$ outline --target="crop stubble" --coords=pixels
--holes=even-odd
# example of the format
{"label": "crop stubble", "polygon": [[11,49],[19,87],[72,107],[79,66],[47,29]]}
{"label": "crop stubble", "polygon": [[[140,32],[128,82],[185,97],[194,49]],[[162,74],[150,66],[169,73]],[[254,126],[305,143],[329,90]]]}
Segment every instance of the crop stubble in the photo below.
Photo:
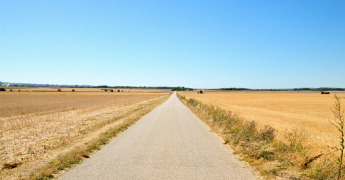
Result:
{"label": "crop stubble", "polygon": [[0,93],[0,163],[0,168],[9,163],[24,163],[43,156],[48,151],[68,144],[87,135],[87,134],[105,126],[112,117],[117,117],[129,110],[149,100],[153,100],[168,94],[167,91],[153,91],[146,90],[142,91],[136,91],[129,93],[83,92],[4,92]]}
{"label": "crop stubble", "polygon": [[279,91],[275,92],[247,91],[207,91],[203,94],[198,94],[194,92],[181,92],[180,94],[185,96],[187,98],[195,98],[207,104],[211,104],[231,111],[239,115],[247,121],[255,121],[260,128],[267,124],[273,126],[277,131],[277,138],[284,141],[286,132],[297,132],[304,141],[305,147],[316,154],[320,153],[320,151],[329,151],[331,147],[338,145],[339,141],[338,137],[339,133],[328,121],[328,119],[332,119],[333,115],[331,109],[335,101],[334,97],[334,93],[336,93],[341,99],[345,99],[345,92],[332,92],[330,95],[321,95],[320,92],[284,92]]}

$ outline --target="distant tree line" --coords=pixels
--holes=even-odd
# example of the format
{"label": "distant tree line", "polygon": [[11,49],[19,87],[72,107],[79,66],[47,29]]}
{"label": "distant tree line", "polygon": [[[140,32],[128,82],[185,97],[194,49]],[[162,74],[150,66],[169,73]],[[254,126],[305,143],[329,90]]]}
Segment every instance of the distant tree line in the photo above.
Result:
{"label": "distant tree line", "polygon": [[178,86],[179,87],[171,87],[171,90],[174,91],[191,91],[195,90],[191,88],[187,88]]}
{"label": "distant tree line", "polygon": [[209,89],[210,90],[219,90],[236,91],[345,91],[345,88],[329,88],[325,87],[317,88],[302,88],[284,89],[259,89],[241,88],[237,88],[233,87],[231,88],[227,88]]}
{"label": "distant tree line", "polygon": [[345,91],[345,88],[333,88],[321,87],[323,88],[318,88],[314,90],[316,91]]}
{"label": "distant tree line", "polygon": [[121,89],[119,88],[124,89],[172,89],[172,87],[162,86],[108,86],[108,88]]}
{"label": "distant tree line", "polygon": [[[98,86],[94,86],[90,88],[106,88],[121,89],[171,89],[176,87],[164,86],[110,86],[104,85],[100,85]],[[188,88],[186,89],[190,89],[192,88]]]}
{"label": "distant tree line", "polygon": [[216,90],[224,90],[237,91],[250,90],[249,88],[237,88],[234,87],[230,88],[220,88]]}

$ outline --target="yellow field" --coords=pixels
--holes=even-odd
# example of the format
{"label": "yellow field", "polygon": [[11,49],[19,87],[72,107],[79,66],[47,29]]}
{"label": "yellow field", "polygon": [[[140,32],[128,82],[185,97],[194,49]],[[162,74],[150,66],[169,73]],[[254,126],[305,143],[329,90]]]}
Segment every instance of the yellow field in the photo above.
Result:
{"label": "yellow field", "polygon": [[[233,112],[239,115],[249,121],[254,121],[261,127],[268,124],[275,128],[278,131],[277,138],[283,140],[285,132],[300,132],[305,139],[304,143],[311,152],[318,153],[321,151],[331,150],[328,146],[332,147],[339,144],[339,133],[327,120],[334,118],[331,109],[335,101],[333,92],[329,95],[321,95],[320,92],[287,92],[283,91],[279,92],[241,91],[207,91],[202,94],[198,94],[195,92],[179,92],[179,94],[183,95],[187,98],[195,98],[207,104],[212,104]],[[342,100],[344,109],[345,92],[335,92]]]}
{"label": "yellow field", "polygon": [[[0,92],[0,145],[0,171],[5,163],[17,163],[28,162],[32,160],[40,158],[52,149],[64,146],[85,136],[105,126],[110,122],[113,122],[114,117],[119,117],[134,108],[149,101],[168,95],[172,91],[166,90],[129,90],[122,92],[106,92],[92,88],[93,92],[79,92],[85,88],[79,89],[75,88],[76,92],[71,92],[71,89],[62,88],[62,92],[26,92],[21,89],[21,91],[12,91]],[[45,90],[48,88],[34,88],[37,90]]]}

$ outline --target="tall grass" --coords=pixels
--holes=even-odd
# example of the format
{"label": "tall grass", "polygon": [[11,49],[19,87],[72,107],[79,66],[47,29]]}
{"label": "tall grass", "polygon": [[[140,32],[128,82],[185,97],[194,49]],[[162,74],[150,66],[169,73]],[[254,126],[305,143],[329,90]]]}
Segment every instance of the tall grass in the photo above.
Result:
{"label": "tall grass", "polygon": [[224,140],[225,144],[229,144],[234,149],[234,153],[238,154],[245,160],[255,167],[265,178],[274,179],[277,177],[282,177],[292,179],[332,179],[336,177],[337,173],[335,170],[336,165],[333,153],[311,155],[304,143],[308,140],[307,135],[302,132],[297,131],[293,132],[286,132],[283,140],[276,138],[276,129],[275,129],[269,125],[267,125],[262,128],[257,127],[255,121],[247,121],[230,111],[228,111],[216,106],[205,104],[198,100],[193,98],[187,99],[183,96],[178,95],[181,101],[185,104],[216,133]]}

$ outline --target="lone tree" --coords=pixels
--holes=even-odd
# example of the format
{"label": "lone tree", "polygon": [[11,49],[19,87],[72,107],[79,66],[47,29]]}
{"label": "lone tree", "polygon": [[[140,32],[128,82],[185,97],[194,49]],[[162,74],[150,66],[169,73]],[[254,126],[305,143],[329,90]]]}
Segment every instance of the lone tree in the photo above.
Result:
{"label": "lone tree", "polygon": [[120,92],[120,90],[117,91]]}
{"label": "lone tree", "polygon": [[113,92],[113,89],[111,89],[110,92]]}
{"label": "lone tree", "polygon": [[6,89],[4,88],[0,88],[0,91],[6,91]]}
{"label": "lone tree", "polygon": [[75,92],[75,89],[72,89],[72,92]]}
{"label": "lone tree", "polygon": [[61,92],[61,89],[57,89],[58,92]]}

